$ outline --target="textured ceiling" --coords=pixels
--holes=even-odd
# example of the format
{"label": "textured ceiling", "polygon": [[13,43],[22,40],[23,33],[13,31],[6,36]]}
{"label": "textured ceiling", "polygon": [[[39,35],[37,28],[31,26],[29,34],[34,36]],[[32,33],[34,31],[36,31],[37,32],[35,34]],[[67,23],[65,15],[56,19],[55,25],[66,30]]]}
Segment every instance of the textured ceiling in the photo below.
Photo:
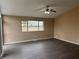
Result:
{"label": "textured ceiling", "polygon": [[[79,0],[0,0],[1,13],[5,15],[11,15],[22,16],[26,16],[39,17],[50,18],[54,18],[54,17],[59,15],[67,11],[68,10],[69,10],[79,5]],[[46,6],[47,5],[51,5],[51,7],[55,9],[57,12],[52,14],[53,15],[47,15],[43,13],[45,12],[38,10],[41,8]]]}

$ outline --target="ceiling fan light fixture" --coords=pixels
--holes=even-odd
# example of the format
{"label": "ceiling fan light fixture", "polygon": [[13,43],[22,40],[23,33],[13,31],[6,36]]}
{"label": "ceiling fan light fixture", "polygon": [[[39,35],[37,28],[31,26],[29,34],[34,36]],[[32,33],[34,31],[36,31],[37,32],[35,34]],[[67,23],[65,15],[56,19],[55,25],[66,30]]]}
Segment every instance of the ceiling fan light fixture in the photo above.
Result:
{"label": "ceiling fan light fixture", "polygon": [[46,14],[50,14],[50,12],[48,6],[47,7],[47,8],[44,13]]}
{"label": "ceiling fan light fixture", "polygon": [[49,11],[45,11],[45,14],[50,14],[50,12]]}

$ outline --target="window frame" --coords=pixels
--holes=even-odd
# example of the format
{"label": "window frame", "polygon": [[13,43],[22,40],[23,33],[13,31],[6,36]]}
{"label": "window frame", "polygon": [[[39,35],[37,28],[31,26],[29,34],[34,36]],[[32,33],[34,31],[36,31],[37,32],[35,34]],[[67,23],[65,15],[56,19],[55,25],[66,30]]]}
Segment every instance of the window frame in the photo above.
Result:
{"label": "window frame", "polygon": [[[22,19],[21,23],[21,31],[24,32],[41,32],[45,31],[45,27],[44,20],[23,20]],[[29,26],[28,27],[28,21],[38,21],[38,27],[37,25],[38,29],[37,31],[30,31],[28,30]],[[23,23],[22,22],[23,21],[26,21],[27,23],[27,27],[26,25],[27,29],[26,31],[23,31],[22,26]],[[39,26],[40,28],[39,23],[41,21],[43,22],[43,30],[39,30]]]}

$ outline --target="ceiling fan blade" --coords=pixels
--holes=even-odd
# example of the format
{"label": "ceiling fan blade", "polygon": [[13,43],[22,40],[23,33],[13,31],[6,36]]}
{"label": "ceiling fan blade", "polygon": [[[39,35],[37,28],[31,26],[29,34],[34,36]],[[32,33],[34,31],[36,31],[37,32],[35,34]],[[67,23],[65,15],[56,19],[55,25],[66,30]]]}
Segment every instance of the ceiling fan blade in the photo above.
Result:
{"label": "ceiling fan blade", "polygon": [[56,14],[56,11],[52,11],[55,12]]}
{"label": "ceiling fan blade", "polygon": [[45,11],[46,9],[50,9],[48,8],[51,6],[48,5],[35,9],[35,11]]}
{"label": "ceiling fan blade", "polygon": [[55,13],[57,12],[53,9],[51,9],[50,12],[55,12]]}
{"label": "ceiling fan blade", "polygon": [[43,11],[44,8],[45,10],[46,6],[43,7],[35,9],[35,11]]}

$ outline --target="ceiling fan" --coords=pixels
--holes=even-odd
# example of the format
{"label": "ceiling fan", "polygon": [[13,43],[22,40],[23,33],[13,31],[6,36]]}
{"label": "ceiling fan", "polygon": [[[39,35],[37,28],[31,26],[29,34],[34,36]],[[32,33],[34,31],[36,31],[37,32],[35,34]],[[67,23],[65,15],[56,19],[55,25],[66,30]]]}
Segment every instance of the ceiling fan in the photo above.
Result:
{"label": "ceiling fan", "polygon": [[52,7],[51,9],[49,5],[47,5],[45,11],[44,12],[45,14],[56,13],[56,9],[55,11]]}
{"label": "ceiling fan", "polygon": [[37,11],[41,11],[45,14],[51,14],[56,13],[56,10],[51,6],[53,5],[49,5],[45,6],[41,8],[37,9]]}

